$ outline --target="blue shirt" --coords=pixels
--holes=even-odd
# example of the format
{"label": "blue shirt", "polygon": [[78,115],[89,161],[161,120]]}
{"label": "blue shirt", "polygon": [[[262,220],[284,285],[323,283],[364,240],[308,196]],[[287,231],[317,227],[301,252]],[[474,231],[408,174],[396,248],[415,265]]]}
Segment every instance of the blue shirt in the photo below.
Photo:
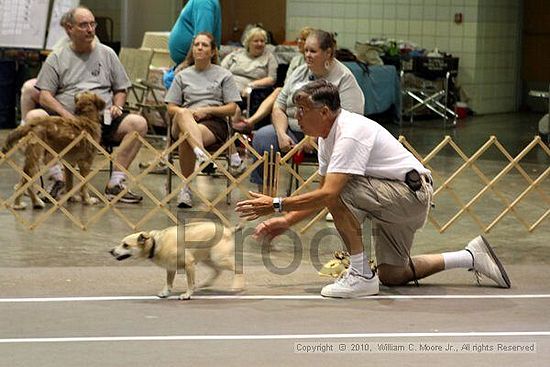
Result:
{"label": "blue shirt", "polygon": [[181,63],[185,58],[190,48],[193,37],[200,32],[208,32],[212,33],[219,47],[221,40],[222,29],[221,20],[221,8],[218,0],[189,0],[181,12],[170,33],[168,44],[170,55],[173,61],[177,64]]}

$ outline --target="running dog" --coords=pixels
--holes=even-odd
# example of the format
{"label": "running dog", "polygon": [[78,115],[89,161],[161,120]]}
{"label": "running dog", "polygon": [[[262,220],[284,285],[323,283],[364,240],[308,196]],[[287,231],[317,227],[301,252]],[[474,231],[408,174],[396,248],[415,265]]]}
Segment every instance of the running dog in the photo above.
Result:
{"label": "running dog", "polygon": [[[101,112],[105,107],[105,103],[96,93],[84,92],[75,95],[75,118],[66,118],[58,116],[46,116],[30,120],[24,125],[20,126],[9,134],[2,150],[5,153],[10,149],[21,139],[31,132],[39,138],[56,152],[60,152],[64,149],[83,131],[88,132],[98,144],[101,138]],[[84,138],[72,148],[63,158],[74,167],[78,165],[81,176],[86,177],[90,172],[96,150],[93,144]],[[46,152],[45,148],[37,141],[29,140],[24,151],[25,159],[23,170],[28,176],[32,177],[38,172],[40,163]],[[31,184],[27,190],[34,209],[41,209],[45,207],[44,201],[37,196]],[[89,195],[86,183],[81,187],[81,198],[84,203],[89,205],[97,203],[97,199]],[[22,192],[14,200],[13,208],[19,210],[26,208],[26,204],[21,202]],[[69,170],[65,170],[67,191],[72,189],[72,174]],[[23,177],[18,185],[16,190],[28,181]]]}
{"label": "running dog", "polygon": [[201,286],[209,284],[217,278],[222,270],[229,270],[234,272],[232,291],[241,291],[244,287],[244,275],[235,273],[235,248],[234,231],[226,227],[210,222],[198,222],[184,225],[170,227],[163,230],[155,230],[148,232],[141,232],[132,234],[122,239],[121,243],[110,251],[111,255],[120,261],[131,257],[135,258],[148,259],[158,266],[166,269],[167,274],[165,287],[158,293],[158,297],[165,298],[171,294],[175,275],[178,270],[184,270],[187,278],[187,291],[178,297],[183,300],[190,299],[195,289],[196,263],[201,262],[214,270],[214,275]]}

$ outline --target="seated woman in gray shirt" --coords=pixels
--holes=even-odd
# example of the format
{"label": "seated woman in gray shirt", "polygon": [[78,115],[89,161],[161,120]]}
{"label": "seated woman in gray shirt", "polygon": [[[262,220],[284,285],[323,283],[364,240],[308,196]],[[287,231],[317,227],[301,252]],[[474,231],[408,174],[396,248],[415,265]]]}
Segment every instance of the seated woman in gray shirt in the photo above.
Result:
{"label": "seated woman in gray shirt", "polygon": [[[195,158],[201,163],[207,160],[204,148],[217,144],[221,145],[227,140],[228,134],[225,118],[234,114],[237,107],[236,103],[241,101],[236,84],[230,72],[216,64],[218,59],[218,55],[214,38],[210,33],[202,32],[195,37],[185,62],[188,66],[176,75],[172,84],[166,95],[165,100],[168,104],[168,112],[173,122],[171,134],[176,138],[181,133],[189,132],[191,138],[184,141],[179,147],[179,162],[182,175],[187,178],[195,170]],[[192,208],[192,200],[190,188],[186,184],[178,195],[178,208]]]}
{"label": "seated woman in gray shirt", "polygon": [[[289,150],[304,137],[296,119],[296,106],[292,99],[294,92],[312,80],[323,79],[335,85],[338,89],[343,108],[352,112],[363,114],[364,104],[364,96],[352,72],[334,57],[336,46],[336,42],[332,34],[321,30],[315,30],[308,35],[305,44],[305,59],[306,63],[300,66],[286,79],[285,84],[274,105],[272,115],[272,124],[259,129],[254,136],[253,146],[261,155],[265,151],[269,151],[271,146],[277,151],[285,152]],[[260,165],[251,175],[251,182],[259,185],[263,185],[263,172]]]}
{"label": "seated woman in gray shirt", "polygon": [[275,57],[270,51],[266,50],[267,32],[259,27],[252,27],[245,35],[243,41],[244,49],[239,49],[232,52],[222,60],[221,66],[229,70],[233,74],[241,95],[245,95],[247,87],[265,87],[275,85],[277,74],[277,61]]}

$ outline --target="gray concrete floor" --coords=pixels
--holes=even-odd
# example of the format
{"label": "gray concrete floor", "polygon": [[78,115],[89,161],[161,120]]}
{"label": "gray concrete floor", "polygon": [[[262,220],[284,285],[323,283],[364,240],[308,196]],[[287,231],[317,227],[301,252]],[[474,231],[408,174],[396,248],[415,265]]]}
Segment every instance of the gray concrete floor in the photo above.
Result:
{"label": "gray concrete floor", "polygon": [[[309,251],[313,245],[318,248],[319,260],[324,263],[341,244],[335,236],[311,244],[314,235],[332,224],[320,223],[300,236],[303,252],[295,252],[289,239],[279,239],[268,258],[262,255],[259,245],[249,238],[244,245],[244,269],[247,285],[246,292],[235,294],[227,292],[231,279],[227,273],[210,288],[199,290],[192,301],[160,300],[153,296],[163,287],[164,271],[145,262],[116,263],[107,251],[131,230],[112,212],[82,232],[58,211],[33,232],[19,224],[10,211],[0,210],[2,254],[0,258],[0,366],[44,366],[201,365],[323,365],[352,362],[386,365],[425,365],[427,357],[436,364],[448,366],[546,365],[550,352],[550,323],[547,312],[550,301],[548,264],[550,257],[548,218],[531,234],[510,214],[486,235],[506,266],[513,283],[511,290],[498,289],[486,281],[477,287],[470,272],[455,269],[421,280],[421,286],[382,288],[379,296],[360,300],[330,300],[319,297],[319,289],[331,279],[319,277]],[[411,127],[386,126],[395,134],[402,133],[421,154],[425,154],[449,134],[467,154],[471,154],[494,134],[513,156],[526,146],[536,133],[537,115],[511,114],[478,117],[459,122],[457,128],[443,130],[441,121],[418,121]],[[464,217],[442,234],[431,223],[418,233],[413,254],[434,253],[461,248],[481,231],[469,215]],[[500,201],[493,195],[481,201],[474,209],[486,224],[503,209]],[[547,156],[536,150],[521,164],[534,178],[550,166]],[[549,207],[535,194],[516,210],[532,221]],[[443,195],[436,203],[433,217],[442,223],[458,210],[451,197]],[[456,190],[465,201],[482,186],[479,181],[466,174],[456,180]],[[519,174],[512,174],[499,187],[505,197],[512,199],[526,186]],[[489,175],[499,171],[504,164],[498,152],[492,150],[478,162],[481,169]],[[448,150],[433,162],[435,169],[449,173],[460,161]],[[7,166],[0,166],[0,195],[5,198],[16,179]],[[136,221],[153,205],[147,201],[140,206],[119,205],[120,210]],[[200,188],[211,196],[225,184],[225,180],[200,177]],[[499,344],[537,347],[534,353],[513,353],[496,350]],[[99,209],[70,204],[67,210],[82,218],[88,218]],[[286,267],[300,255],[297,268],[284,275],[268,270],[267,259],[280,269]],[[296,353],[303,345],[333,347],[333,353]],[[147,224],[147,228],[160,228],[171,225],[165,215],[157,214]],[[163,177],[151,175],[147,185],[154,192],[162,192]],[[420,348],[450,345],[453,350],[427,353]],[[219,205],[219,209],[236,221],[232,206]],[[185,289],[183,275],[176,279],[176,293]],[[547,178],[540,187],[548,197],[550,189]],[[105,173],[94,181],[98,188],[105,183]],[[30,219],[40,215],[29,210],[23,216]],[[206,269],[200,267],[199,279],[205,278]],[[243,197],[243,193],[235,193],[233,203]],[[5,138],[5,131],[0,131],[0,142]],[[345,353],[334,352],[345,347]]]}

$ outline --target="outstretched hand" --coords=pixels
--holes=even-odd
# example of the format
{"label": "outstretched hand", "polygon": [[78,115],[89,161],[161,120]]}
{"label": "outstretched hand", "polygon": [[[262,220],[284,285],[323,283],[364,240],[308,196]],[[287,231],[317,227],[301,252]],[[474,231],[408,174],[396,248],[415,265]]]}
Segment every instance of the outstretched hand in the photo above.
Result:
{"label": "outstretched hand", "polygon": [[256,226],[253,238],[263,243],[264,242],[269,243],[275,237],[285,232],[290,228],[290,224],[285,217],[274,217],[260,223]]}
{"label": "outstretched hand", "polygon": [[254,199],[245,200],[237,203],[235,210],[241,218],[243,218],[249,221],[254,220],[262,216],[274,213],[273,206],[273,198],[269,196],[249,191],[249,193]]}

